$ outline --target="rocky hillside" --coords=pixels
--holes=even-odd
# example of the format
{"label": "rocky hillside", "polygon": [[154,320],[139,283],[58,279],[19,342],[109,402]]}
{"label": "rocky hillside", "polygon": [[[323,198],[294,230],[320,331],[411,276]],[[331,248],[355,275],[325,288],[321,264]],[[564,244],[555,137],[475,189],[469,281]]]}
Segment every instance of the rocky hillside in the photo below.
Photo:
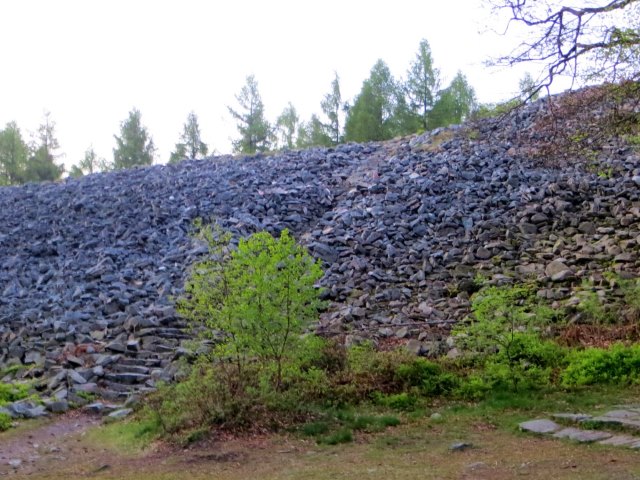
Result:
{"label": "rocky hillside", "polygon": [[540,101],[502,117],[388,142],[239,158],[224,157],[85,177],[60,183],[0,188],[0,371],[15,363],[29,367],[6,377],[27,375],[38,378],[42,388],[56,397],[82,403],[82,392],[95,392],[112,399],[124,398],[134,389],[151,388],[158,379],[172,377],[171,361],[182,353],[181,343],[187,336],[171,302],[180,292],[189,266],[206,250],[189,237],[195,217],[213,221],[241,236],[265,229],[275,234],[287,227],[327,266],[323,282],[332,307],[322,315],[317,331],[343,337],[348,343],[363,337],[407,342],[410,348],[421,354],[447,353],[448,327],[469,313],[469,296],[477,287],[477,277],[496,283],[538,280],[538,295],[553,302],[570,301],[573,287],[590,278],[598,286],[604,271],[617,271],[623,276],[637,276],[640,235],[640,153],[614,136],[587,159],[577,155],[560,168],[547,168],[527,155],[544,102]]}

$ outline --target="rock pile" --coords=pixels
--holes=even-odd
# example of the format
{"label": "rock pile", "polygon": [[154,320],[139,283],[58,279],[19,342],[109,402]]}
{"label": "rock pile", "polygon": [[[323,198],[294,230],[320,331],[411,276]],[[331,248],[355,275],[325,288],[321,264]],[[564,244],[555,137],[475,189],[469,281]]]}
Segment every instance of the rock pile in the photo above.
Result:
{"label": "rock pile", "polygon": [[0,188],[0,371],[10,364],[23,364],[55,401],[70,400],[80,404],[95,393],[114,400],[125,398],[132,390],[143,390],[175,374],[171,363],[187,335],[171,301],[180,294],[188,268],[206,250],[189,236],[195,217],[216,222],[240,236],[264,229],[276,234],[287,227],[328,267],[323,282],[332,305],[318,323],[319,332],[347,335],[347,342],[360,338],[403,338],[419,354],[445,353],[451,346],[445,341],[448,326],[468,314],[469,294],[476,289],[478,275],[495,284],[529,277],[542,281],[538,295],[554,302],[571,297],[571,286],[585,277],[601,281],[604,269],[615,269],[631,277],[638,272],[640,200],[640,154],[616,139],[599,152],[602,167],[592,168],[580,158],[562,170],[541,168],[528,159],[522,133],[530,130],[544,102],[537,102],[500,120],[490,119],[476,125],[437,130],[424,135],[387,142],[238,158],[223,157],[95,175],[59,183]]}

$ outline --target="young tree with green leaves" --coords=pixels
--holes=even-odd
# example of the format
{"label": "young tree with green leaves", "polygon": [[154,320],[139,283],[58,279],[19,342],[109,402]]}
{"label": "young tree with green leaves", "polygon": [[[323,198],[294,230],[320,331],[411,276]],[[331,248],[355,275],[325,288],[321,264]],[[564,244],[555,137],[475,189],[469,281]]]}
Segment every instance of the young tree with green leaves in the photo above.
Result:
{"label": "young tree with green leaves", "polygon": [[270,147],[271,128],[264,115],[264,106],[258,88],[258,83],[253,75],[249,75],[246,79],[246,83],[242,88],[236,99],[240,107],[239,109],[228,107],[229,112],[237,121],[237,128],[240,136],[237,140],[233,141],[233,148],[236,153],[249,154],[260,152],[268,151]]}
{"label": "young tree with green leaves", "polygon": [[25,174],[29,153],[29,147],[23,139],[19,128],[15,122],[8,122],[3,130],[0,130],[0,186],[21,184],[25,181]]}
{"label": "young tree with green leaves", "polygon": [[282,149],[285,148],[291,150],[296,146],[296,137],[299,125],[299,117],[295,108],[290,101],[283,111],[277,119],[276,124],[276,132],[278,147]]}
{"label": "young tree with green leaves", "polygon": [[474,109],[476,105],[475,91],[469,84],[462,72],[458,72],[448,87],[439,93],[439,97],[430,114],[428,123],[429,129],[456,124],[462,123]]}
{"label": "young tree with green leaves", "polygon": [[326,126],[327,134],[335,146],[341,142],[341,132],[340,117],[343,106],[340,88],[338,72],[334,72],[334,78],[331,84],[331,90],[326,94],[321,102],[321,107],[323,112],[329,120]]}
{"label": "young tree with green leaves", "polygon": [[186,122],[183,126],[183,131],[180,137],[180,141],[176,143],[174,151],[170,155],[169,163],[176,163],[187,158],[191,159],[204,158],[208,153],[208,147],[201,139],[200,129],[197,116],[194,112],[190,112]]}
{"label": "young tree with green leaves", "polygon": [[156,149],[152,139],[146,128],[142,124],[140,111],[134,107],[129,113],[128,118],[121,123],[120,128],[120,136],[114,135],[116,142],[116,148],[113,149],[113,168],[117,170],[129,168],[136,166],[152,165]]}
{"label": "young tree with green leaves", "polygon": [[278,392],[282,386],[282,377],[285,360],[295,348],[305,327],[316,318],[320,304],[319,291],[315,285],[322,275],[321,265],[306,252],[285,229],[277,240],[266,232],[259,232],[246,239],[241,239],[237,248],[229,253],[228,247],[229,235],[205,227],[199,233],[209,246],[211,258],[195,266],[186,284],[186,296],[178,302],[178,311],[197,326],[204,326],[213,336],[221,332],[214,354],[220,358],[229,359],[236,365],[238,376],[242,377],[242,370],[247,361],[257,358],[263,368],[273,368],[273,388]]}
{"label": "young tree with green leaves", "polygon": [[439,71],[433,67],[433,60],[430,46],[427,40],[423,39],[420,43],[418,52],[407,73],[406,90],[408,98],[408,103],[411,110],[419,119],[421,126],[425,131],[428,127],[428,121],[429,115],[435,104],[439,87]]}

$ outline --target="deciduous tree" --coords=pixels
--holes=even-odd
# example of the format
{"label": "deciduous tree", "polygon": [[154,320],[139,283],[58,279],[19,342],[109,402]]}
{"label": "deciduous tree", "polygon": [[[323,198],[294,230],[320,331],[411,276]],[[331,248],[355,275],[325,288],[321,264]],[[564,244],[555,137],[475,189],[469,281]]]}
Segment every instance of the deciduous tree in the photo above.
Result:
{"label": "deciduous tree", "polygon": [[543,65],[543,70],[535,86],[531,91],[532,95],[551,85],[558,76],[567,75],[573,79],[597,79],[612,82],[640,78],[640,0],[597,0],[577,2],[571,5],[555,0],[488,0],[498,13],[508,12],[508,27],[519,26],[524,27],[526,39],[511,53],[495,60],[495,64],[512,66],[517,64],[532,62]]}

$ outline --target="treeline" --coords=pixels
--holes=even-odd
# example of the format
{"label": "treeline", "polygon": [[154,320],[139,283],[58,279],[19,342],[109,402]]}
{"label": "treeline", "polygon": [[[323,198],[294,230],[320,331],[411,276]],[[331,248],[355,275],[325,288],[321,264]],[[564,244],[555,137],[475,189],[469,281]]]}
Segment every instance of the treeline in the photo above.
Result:
{"label": "treeline", "polygon": [[[273,123],[267,120],[257,81],[253,75],[248,76],[245,84],[236,96],[237,105],[227,107],[230,114],[237,122],[238,136],[233,142],[234,153],[242,154],[317,146],[331,146],[344,142],[381,141],[463,121],[477,107],[474,91],[460,71],[447,86],[443,86],[440,72],[434,65],[430,46],[426,40],[421,40],[418,50],[404,77],[394,77],[384,61],[378,60],[363,83],[359,94],[349,102],[342,98],[339,77],[336,73],[328,91],[320,101],[321,115],[314,114],[307,120],[302,120],[293,104],[289,103]],[[32,141],[27,144],[16,122],[9,122],[0,133],[0,185],[13,185],[29,182],[58,180],[66,172],[61,160],[60,146],[55,134],[55,124],[47,113]],[[140,111],[134,108],[120,126],[119,135],[113,135],[116,143],[111,161],[101,157],[90,146],[86,151],[84,157],[67,172],[70,176],[76,177],[97,172],[115,170],[153,163],[156,153],[154,142],[146,127],[142,124]],[[168,161],[173,163],[189,158],[204,158],[209,152],[209,147],[202,140],[197,114],[190,112]]]}
{"label": "treeline", "polygon": [[249,154],[265,151],[320,146],[330,146],[345,142],[381,141],[463,121],[477,107],[474,90],[460,71],[447,86],[443,87],[440,72],[434,65],[431,50],[427,40],[421,40],[417,54],[402,79],[394,77],[384,60],[378,60],[372,68],[359,93],[352,102],[344,101],[341,95],[340,80],[336,73],[329,90],[320,102],[322,116],[314,114],[306,121],[301,120],[294,106],[290,102],[273,124],[266,119],[257,81],[253,75],[248,76],[245,84],[236,98],[239,108],[229,107],[229,112],[237,121],[239,137],[233,144],[234,152]]}

